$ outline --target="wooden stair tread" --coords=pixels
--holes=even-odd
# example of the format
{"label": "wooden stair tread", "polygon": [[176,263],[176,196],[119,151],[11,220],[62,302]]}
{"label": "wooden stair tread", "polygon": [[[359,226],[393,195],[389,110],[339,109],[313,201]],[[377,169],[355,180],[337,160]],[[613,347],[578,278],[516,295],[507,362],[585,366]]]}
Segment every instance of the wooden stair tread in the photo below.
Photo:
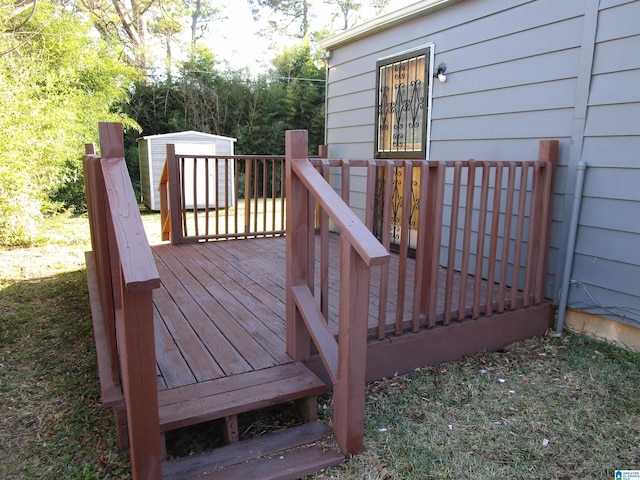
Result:
{"label": "wooden stair tread", "polygon": [[192,480],[201,479],[210,480],[231,478],[276,480],[297,479],[323,469],[341,464],[345,459],[344,455],[334,450],[317,445],[317,441],[322,439],[328,434],[324,422],[317,421],[288,428],[263,436],[257,437],[213,450],[204,454],[163,462],[163,478],[167,480],[188,479]]}
{"label": "wooden stair tread", "polygon": [[323,393],[327,390],[325,384],[302,364],[296,362],[273,367],[168,390],[162,390],[158,393],[160,426],[161,431],[166,431],[255,410]]}

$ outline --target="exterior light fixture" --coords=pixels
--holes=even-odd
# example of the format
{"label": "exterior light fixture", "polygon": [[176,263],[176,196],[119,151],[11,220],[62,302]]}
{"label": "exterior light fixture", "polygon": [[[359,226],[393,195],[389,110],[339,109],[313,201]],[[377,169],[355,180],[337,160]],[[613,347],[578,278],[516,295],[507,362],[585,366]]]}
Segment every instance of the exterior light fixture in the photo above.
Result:
{"label": "exterior light fixture", "polygon": [[447,81],[447,77],[444,73],[446,72],[446,64],[443,62],[439,64],[439,65],[434,76],[438,78],[441,83],[443,83]]}

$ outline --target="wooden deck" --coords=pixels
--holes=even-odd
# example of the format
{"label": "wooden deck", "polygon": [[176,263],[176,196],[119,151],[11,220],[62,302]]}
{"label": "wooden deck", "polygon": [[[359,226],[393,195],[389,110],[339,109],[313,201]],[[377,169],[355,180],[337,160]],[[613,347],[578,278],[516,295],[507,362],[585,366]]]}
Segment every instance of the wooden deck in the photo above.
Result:
{"label": "wooden deck", "polygon": [[[158,383],[159,392],[287,364],[294,362],[286,353],[285,310],[285,237],[265,238],[175,245],[163,244],[152,247],[162,285],[153,294]],[[338,334],[337,313],[338,265],[338,237],[332,234],[330,252],[330,297],[329,322],[331,331]],[[389,292],[387,304],[387,320],[389,333],[393,331],[398,301],[393,286],[397,284],[399,257],[393,254],[389,271]],[[369,313],[369,329],[373,340],[378,324],[378,317],[380,269],[375,269],[372,276]],[[410,287],[405,298],[406,322],[410,323],[410,310],[413,300]],[[413,260],[409,259],[406,282],[413,284]],[[473,302],[473,288],[466,288],[468,309]],[[441,269],[439,286],[445,288],[446,270]],[[438,313],[443,314],[444,306],[440,301]],[[457,274],[454,285],[459,286],[460,280]],[[475,278],[469,277],[466,281],[471,285]]]}
{"label": "wooden deck", "polygon": [[[288,200],[286,240],[275,231],[246,233],[243,240],[199,242],[200,237],[186,236],[180,160],[168,147],[162,230],[172,243],[150,247],[146,242],[138,208],[125,165],[122,124],[99,124],[102,158],[89,146],[83,159],[93,248],[87,255],[87,273],[104,404],[115,409],[121,446],[130,445],[133,478],[161,478],[163,470],[178,478],[203,473],[233,458],[241,462],[218,472],[220,479],[235,470],[271,471],[278,478],[298,478],[362,450],[364,439],[365,381],[412,371],[421,366],[453,360],[486,349],[498,349],[518,339],[543,334],[553,318],[553,307],[543,296],[552,189],[558,142],[541,142],[537,161],[422,162],[309,160],[306,131],[287,131],[285,173]],[[280,465],[255,458],[255,468],[247,467],[252,460],[238,456],[238,415],[269,406],[294,402],[305,425],[265,442],[276,459],[283,446],[300,448],[291,460],[293,470],[282,477]],[[218,419],[224,422],[223,436],[231,449],[196,459],[161,464],[164,432]],[[400,221],[391,218],[391,200],[399,196],[392,178],[400,168],[409,179],[414,169],[420,169],[419,194],[424,201],[417,211],[415,261],[407,256],[413,210],[404,208]],[[333,167],[342,173],[342,192],[348,192],[351,167],[367,168],[366,220],[364,224],[326,181]],[[309,451],[309,437],[318,437],[316,396],[333,387],[332,429],[341,454],[326,456],[324,450]],[[385,232],[398,223],[401,255],[389,254],[387,238],[381,244],[372,233],[377,218],[382,221],[377,230]],[[445,205],[452,205],[446,219],[459,230],[444,238]],[[454,187],[449,197],[445,196],[447,172],[453,173]],[[382,216],[376,217],[376,194],[382,188]],[[411,184],[405,181],[401,198],[411,198]],[[504,193],[506,209],[490,210],[489,205],[500,205]],[[463,173],[475,180],[463,188]],[[329,232],[329,223],[335,225],[341,236]],[[384,167],[384,184],[377,180]]]}

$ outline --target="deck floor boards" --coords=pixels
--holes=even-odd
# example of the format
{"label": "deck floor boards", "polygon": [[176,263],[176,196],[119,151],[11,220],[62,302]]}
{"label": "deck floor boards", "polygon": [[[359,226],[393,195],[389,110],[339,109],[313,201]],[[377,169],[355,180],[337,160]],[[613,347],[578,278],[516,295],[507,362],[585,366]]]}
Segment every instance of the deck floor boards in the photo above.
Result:
{"label": "deck floor boards", "polygon": [[[164,244],[152,246],[162,284],[154,293],[154,312],[159,390],[167,390],[290,363],[292,359],[286,354],[285,309],[285,237],[276,237],[190,244],[175,246]],[[329,277],[329,328],[337,334],[339,279],[339,242],[337,236],[330,234]],[[396,316],[399,256],[391,255],[386,315],[387,329],[392,331]],[[370,331],[376,331],[378,319],[380,268],[373,268],[371,279],[369,322]],[[414,259],[407,259],[407,284],[402,315],[404,323],[411,320],[415,263]],[[470,308],[473,292],[473,277],[468,277],[465,304]],[[458,274],[453,284],[455,293],[452,309],[457,309],[460,279]],[[439,291],[445,291],[446,270],[441,269],[438,282]],[[319,289],[320,269],[315,269],[316,289]],[[315,250],[317,261],[320,256],[319,241]],[[438,312],[443,313],[444,305],[440,302]]]}

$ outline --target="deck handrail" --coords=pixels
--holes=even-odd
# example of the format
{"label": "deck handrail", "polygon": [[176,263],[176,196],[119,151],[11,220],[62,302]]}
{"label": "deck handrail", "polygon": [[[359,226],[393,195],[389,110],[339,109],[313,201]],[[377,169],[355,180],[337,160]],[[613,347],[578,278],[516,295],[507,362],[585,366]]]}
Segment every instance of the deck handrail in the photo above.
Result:
{"label": "deck handrail", "polygon": [[[362,449],[364,434],[367,328],[370,282],[370,267],[389,263],[389,254],[340,197],[311,164],[308,155],[308,134],[306,130],[286,131],[287,194],[290,200],[287,210],[287,232],[286,236],[287,274],[287,352],[296,360],[304,360],[310,357],[311,338],[319,352],[334,387],[333,404],[333,426],[335,439],[344,453],[353,455]],[[322,217],[329,217],[341,232],[340,255],[339,331],[337,343],[326,320],[326,290],[321,290],[320,307],[313,296],[314,282],[316,203],[320,208]],[[320,275],[325,276],[325,264]]]}
{"label": "deck handrail", "polygon": [[160,279],[146,235],[124,158],[122,123],[99,123],[101,156],[89,153],[83,157],[87,203],[101,304],[110,353],[112,381],[121,384],[128,420],[128,431],[133,479],[161,478],[161,443],[158,408],[152,291],[160,286]]}
{"label": "deck handrail", "polygon": [[[166,149],[167,153],[159,184],[162,238],[176,244],[209,240],[249,238],[285,235],[285,157],[281,155],[230,155],[176,154],[175,144],[167,144]],[[192,172],[186,171],[187,159]]]}

